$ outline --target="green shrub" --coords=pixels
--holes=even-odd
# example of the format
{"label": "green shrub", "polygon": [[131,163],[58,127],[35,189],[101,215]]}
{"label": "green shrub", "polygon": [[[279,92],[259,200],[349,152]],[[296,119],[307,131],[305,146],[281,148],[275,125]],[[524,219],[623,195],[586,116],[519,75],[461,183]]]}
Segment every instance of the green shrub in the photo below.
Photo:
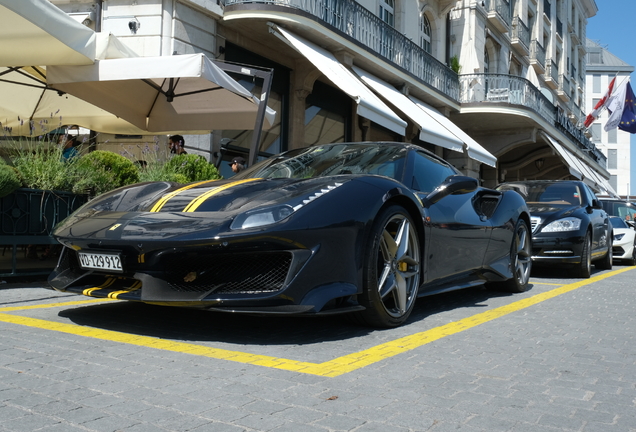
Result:
{"label": "green shrub", "polygon": [[8,195],[15,190],[22,186],[22,182],[19,174],[15,168],[9,166],[4,163],[0,163],[0,198]]}
{"label": "green shrub", "polygon": [[180,155],[176,155],[166,162],[166,171],[184,175],[189,182],[218,179],[222,178],[216,167],[205,160],[205,158],[201,156],[192,154],[184,154]]}
{"label": "green shrub", "polygon": [[18,141],[14,143],[14,148],[10,157],[14,166],[20,174],[25,187],[34,189],[53,190],[71,190],[75,180],[74,175],[69,175],[73,170],[78,158],[73,158],[65,161],[62,157],[63,148],[46,140],[27,140]]}
{"label": "green shrub", "polygon": [[97,195],[122,186],[139,182],[139,171],[136,165],[128,159],[116,153],[102,150],[97,150],[80,157],[76,164],[75,173],[77,180],[74,184],[72,190],[76,192],[89,191],[93,194]]}

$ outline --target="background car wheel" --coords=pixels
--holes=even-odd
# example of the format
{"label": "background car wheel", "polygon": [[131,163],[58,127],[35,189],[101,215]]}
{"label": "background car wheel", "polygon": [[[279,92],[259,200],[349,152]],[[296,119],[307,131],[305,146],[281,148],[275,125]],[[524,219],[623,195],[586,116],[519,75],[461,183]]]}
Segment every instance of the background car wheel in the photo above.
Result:
{"label": "background car wheel", "polygon": [[585,236],[581,257],[581,261],[574,269],[574,273],[575,277],[589,278],[591,274],[591,236],[589,232]]}
{"label": "background car wheel", "polygon": [[501,282],[491,282],[487,284],[487,288],[497,291],[503,291],[516,293],[525,292],[530,276],[532,264],[531,258],[532,252],[531,241],[528,226],[524,220],[520,219],[515,228],[510,251],[510,267],[512,274],[512,278]]}
{"label": "background car wheel", "polygon": [[390,206],[382,211],[375,220],[365,258],[364,266],[364,288],[360,298],[360,303],[367,308],[356,315],[359,321],[366,325],[388,328],[398,326],[405,322],[412,311],[417,297],[420,281],[420,249],[418,233],[408,212],[400,206]]}
{"label": "background car wheel", "polygon": [[636,265],[636,245],[635,243],[632,252],[632,254],[631,258],[626,260],[626,264],[630,266],[632,266]]}
{"label": "background car wheel", "polygon": [[609,233],[608,238],[608,249],[606,255],[600,260],[595,263],[595,266],[597,269],[608,270],[612,269],[613,262],[612,245],[612,237],[613,237],[611,233]]}

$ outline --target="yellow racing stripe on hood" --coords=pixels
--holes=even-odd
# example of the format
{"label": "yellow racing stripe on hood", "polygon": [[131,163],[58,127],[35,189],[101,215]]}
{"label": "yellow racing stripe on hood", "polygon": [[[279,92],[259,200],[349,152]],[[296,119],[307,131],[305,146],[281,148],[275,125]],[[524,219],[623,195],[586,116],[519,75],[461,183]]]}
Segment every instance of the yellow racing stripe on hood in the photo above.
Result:
{"label": "yellow racing stripe on hood", "polygon": [[206,180],[208,181],[203,181],[191,184],[184,187],[178,189],[165,195],[159,200],[155,204],[151,209],[150,212],[159,212],[166,203],[169,200],[180,193],[200,185],[216,181],[218,180]]}
{"label": "yellow racing stripe on hood", "polygon": [[210,197],[225,190],[238,185],[262,179],[258,178],[251,178],[228,183],[219,187],[215,188],[204,193],[193,200],[184,208],[183,212],[193,212],[204,202]]}

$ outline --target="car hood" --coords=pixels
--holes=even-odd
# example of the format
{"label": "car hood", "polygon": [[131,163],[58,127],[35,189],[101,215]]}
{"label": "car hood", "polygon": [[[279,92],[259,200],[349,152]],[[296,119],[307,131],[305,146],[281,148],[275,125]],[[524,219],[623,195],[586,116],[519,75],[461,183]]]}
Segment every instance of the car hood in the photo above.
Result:
{"label": "car hood", "polygon": [[286,204],[296,211],[349,182],[354,176],[334,176],[308,179],[255,179],[206,181],[185,185],[163,182],[140,184],[124,187],[98,197],[83,206],[56,227],[53,234],[57,238],[89,238],[114,239],[151,237],[170,238],[229,226],[233,219],[242,214],[261,208]]}

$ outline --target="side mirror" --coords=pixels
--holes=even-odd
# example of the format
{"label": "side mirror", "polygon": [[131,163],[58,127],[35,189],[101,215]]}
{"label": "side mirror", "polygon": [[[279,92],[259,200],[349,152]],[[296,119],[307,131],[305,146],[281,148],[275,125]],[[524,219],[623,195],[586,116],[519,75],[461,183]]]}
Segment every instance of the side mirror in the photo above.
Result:
{"label": "side mirror", "polygon": [[422,200],[424,206],[427,207],[436,203],[446,196],[453,194],[466,194],[475,191],[479,186],[478,180],[474,178],[460,175],[453,175],[455,176],[450,176],[439,186]]}
{"label": "side mirror", "polygon": [[601,209],[603,208],[601,204],[597,199],[593,199],[592,202],[592,208],[595,209]]}
{"label": "side mirror", "polygon": [[635,222],[631,220],[626,220],[625,222],[632,228],[636,229],[636,222]]}

